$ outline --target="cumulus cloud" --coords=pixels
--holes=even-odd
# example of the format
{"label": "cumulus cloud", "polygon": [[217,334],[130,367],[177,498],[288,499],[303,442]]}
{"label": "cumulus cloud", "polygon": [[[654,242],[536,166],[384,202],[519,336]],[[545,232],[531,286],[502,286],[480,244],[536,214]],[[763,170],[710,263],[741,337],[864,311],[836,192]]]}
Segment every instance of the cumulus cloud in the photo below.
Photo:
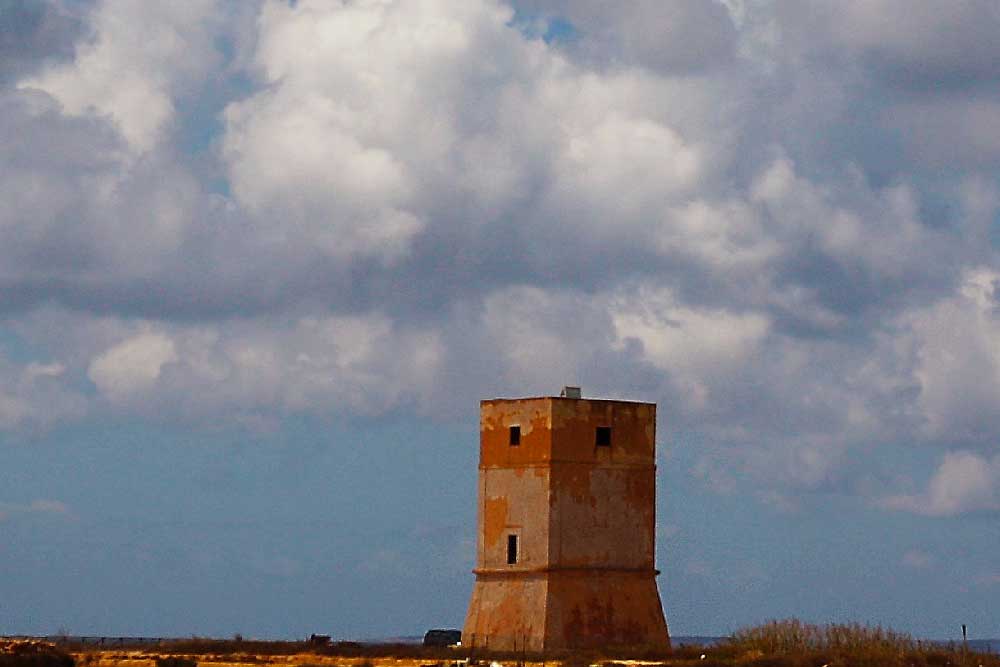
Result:
{"label": "cumulus cloud", "polygon": [[121,342],[97,356],[89,365],[88,376],[94,383],[100,392],[114,401],[126,400],[154,385],[160,377],[162,369],[166,365],[177,361],[176,346],[169,337],[158,333],[149,332],[140,334]]}
{"label": "cumulus cloud", "polygon": [[950,298],[941,300],[928,308],[915,309],[903,315],[902,322],[910,331],[909,341],[916,357],[914,373],[920,384],[920,406],[926,419],[925,430],[931,437],[977,443],[988,447],[996,445],[996,430],[1000,425],[993,408],[1000,399],[1000,322],[997,312],[997,286],[1000,274],[990,268],[969,268],[960,286]]}
{"label": "cumulus cloud", "polygon": [[0,54],[29,38],[37,47],[0,75],[0,325],[31,345],[0,367],[0,429],[17,431],[103,411],[202,422],[278,421],[288,413],[383,415],[398,410],[452,417],[470,396],[548,392],[578,382],[591,394],[657,400],[666,424],[699,440],[704,455],[695,472],[711,484],[751,478],[765,502],[794,508],[797,493],[859,490],[865,456],[876,446],[911,443],[969,451],[944,463],[925,494],[897,494],[892,506],[932,515],[982,510],[995,501],[989,475],[976,481],[971,455],[991,470],[1000,431],[994,407],[1000,398],[994,231],[1000,200],[996,183],[995,7],[985,2],[958,0],[941,20],[894,2],[596,2],[468,0],[231,3],[223,0],[188,0],[150,8],[119,0],[98,0],[70,13],[60,1],[18,15],[30,38],[0,30]]}
{"label": "cumulus cloud", "polygon": [[571,64],[543,44],[529,40],[509,25],[513,12],[490,0],[464,3],[363,3],[340,6],[311,2],[266,5],[261,16],[253,69],[266,86],[258,93],[227,108],[223,150],[236,200],[267,225],[281,219],[283,236],[293,243],[302,238],[340,262],[367,256],[397,263],[423,235],[445,243],[476,243],[477,232],[510,220],[516,231],[547,223],[567,231],[579,227],[590,236],[606,234],[609,222],[635,226],[664,202],[691,193],[702,177],[706,159],[697,145],[682,138],[656,103],[670,92],[663,81],[630,72],[601,78]]}
{"label": "cumulus cloud", "polygon": [[105,0],[94,7],[90,22],[93,38],[78,43],[74,61],[52,66],[35,77],[21,81],[20,88],[43,90],[57,99],[67,113],[74,115],[94,115],[110,117],[134,150],[142,152],[150,150],[161,137],[165,127],[174,117],[176,99],[198,84],[217,63],[209,20],[218,16],[215,0],[182,0],[165,4],[139,5],[126,1]]}
{"label": "cumulus cloud", "polygon": [[378,312],[362,316],[305,317],[284,323],[251,322],[227,326],[203,325],[156,326],[148,322],[111,321],[88,333],[80,353],[101,347],[100,340],[118,340],[93,355],[87,366],[87,376],[116,410],[136,411],[151,416],[179,415],[194,421],[208,420],[223,413],[237,422],[274,419],[289,413],[311,413],[320,415],[330,412],[376,415],[402,405],[420,410],[425,408],[420,396],[430,396],[443,352],[436,332],[398,326]]}
{"label": "cumulus cloud", "polygon": [[1000,510],[1000,454],[990,458],[966,451],[948,452],[930,480],[924,493],[913,495],[898,495],[887,498],[883,503],[887,508],[931,516],[953,516],[969,512],[995,512]]}
{"label": "cumulus cloud", "polygon": [[767,317],[759,313],[740,314],[718,309],[695,309],[678,304],[670,290],[643,290],[620,300],[612,312],[618,347],[625,347],[629,341],[638,341],[641,346],[643,358],[654,366],[670,374],[677,384],[678,393],[685,397],[692,408],[702,409],[711,403],[711,385],[724,382],[759,351],[759,347],[768,332],[769,324]]}

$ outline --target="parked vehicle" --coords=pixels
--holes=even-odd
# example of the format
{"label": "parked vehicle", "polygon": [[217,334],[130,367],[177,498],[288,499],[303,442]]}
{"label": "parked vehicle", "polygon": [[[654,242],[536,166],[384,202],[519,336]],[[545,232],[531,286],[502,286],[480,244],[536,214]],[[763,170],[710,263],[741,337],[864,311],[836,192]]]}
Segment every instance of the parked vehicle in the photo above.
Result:
{"label": "parked vehicle", "polygon": [[426,632],[423,642],[423,646],[449,646],[461,644],[461,631],[454,629],[432,629]]}

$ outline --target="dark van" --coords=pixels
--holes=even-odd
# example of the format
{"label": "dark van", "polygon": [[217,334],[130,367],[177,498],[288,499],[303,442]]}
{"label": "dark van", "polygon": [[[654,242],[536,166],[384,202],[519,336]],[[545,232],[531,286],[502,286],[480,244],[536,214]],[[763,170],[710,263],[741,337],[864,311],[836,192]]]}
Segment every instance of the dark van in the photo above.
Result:
{"label": "dark van", "polygon": [[423,646],[449,646],[461,643],[461,631],[453,629],[432,629],[426,632],[423,642]]}

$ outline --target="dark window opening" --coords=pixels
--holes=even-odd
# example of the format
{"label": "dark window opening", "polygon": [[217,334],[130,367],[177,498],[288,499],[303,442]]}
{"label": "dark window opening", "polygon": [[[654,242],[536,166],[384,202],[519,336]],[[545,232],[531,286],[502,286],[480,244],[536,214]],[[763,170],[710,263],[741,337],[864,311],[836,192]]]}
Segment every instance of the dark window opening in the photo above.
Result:
{"label": "dark window opening", "polygon": [[509,442],[510,446],[519,446],[521,433],[520,430],[520,426],[511,426],[509,430],[510,434]]}
{"label": "dark window opening", "polygon": [[518,556],[518,540],[517,535],[509,534],[507,541],[507,564],[516,564]]}
{"label": "dark window opening", "polygon": [[611,427],[596,427],[595,438],[595,442],[596,446],[604,446],[608,447],[611,446],[611,435],[612,431]]}

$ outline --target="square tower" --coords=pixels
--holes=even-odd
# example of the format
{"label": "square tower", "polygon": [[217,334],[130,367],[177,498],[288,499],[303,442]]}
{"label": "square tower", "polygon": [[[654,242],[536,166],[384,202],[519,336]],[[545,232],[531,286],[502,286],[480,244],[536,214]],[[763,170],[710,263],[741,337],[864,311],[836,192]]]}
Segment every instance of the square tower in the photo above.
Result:
{"label": "square tower", "polygon": [[479,478],[476,579],[463,632],[463,646],[492,650],[540,652],[603,647],[669,649],[669,638],[655,579],[655,404],[559,397],[482,400]]}

